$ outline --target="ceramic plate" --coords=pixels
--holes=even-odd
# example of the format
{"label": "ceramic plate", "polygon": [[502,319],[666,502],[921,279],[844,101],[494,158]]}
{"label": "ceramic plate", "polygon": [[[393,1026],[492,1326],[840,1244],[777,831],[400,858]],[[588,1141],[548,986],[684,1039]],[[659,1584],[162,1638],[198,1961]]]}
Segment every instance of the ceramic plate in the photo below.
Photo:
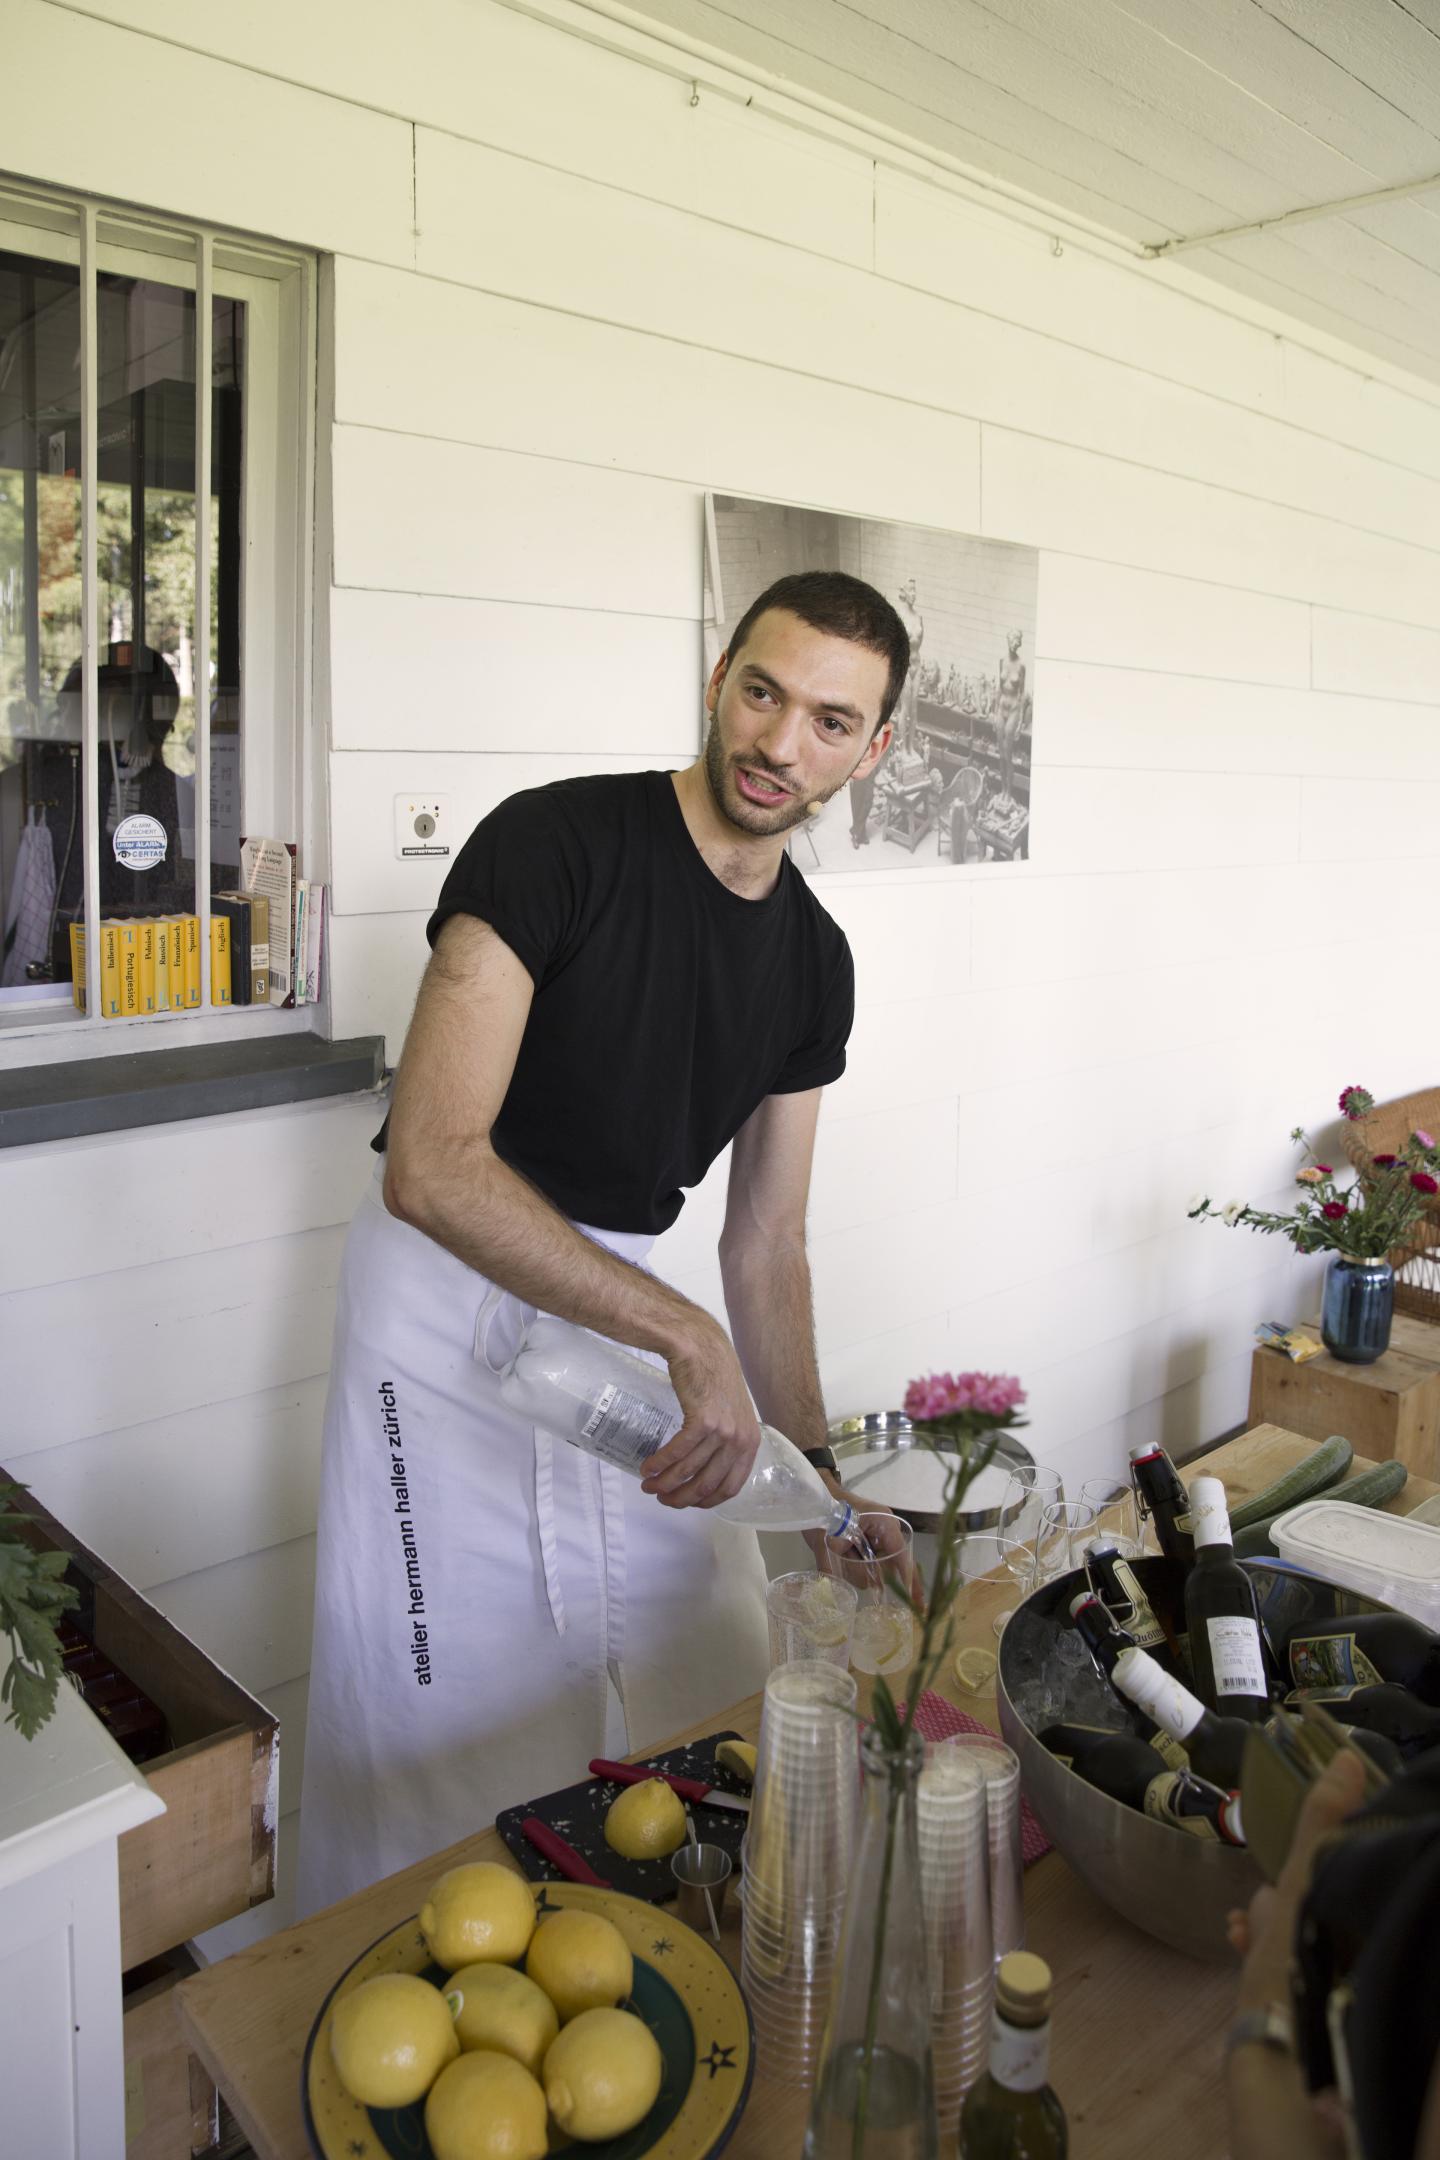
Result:
{"label": "ceramic plate", "polygon": [[[546,1883],[536,1893],[540,1911],[576,1907],[599,1912],[616,1924],[633,1953],[634,1989],[628,2005],[651,2028],[661,2048],[665,2071],[659,2098],[643,2122],[620,2139],[580,2145],[552,2133],[551,2152],[569,2151],[588,2160],[705,2160],[724,2148],[745,2105],[753,2069],[753,2035],[747,2006],[734,1975],[708,1943],[669,1914],[620,1893],[567,1883]],[[363,1981],[382,1973],[414,1973],[445,1987],[449,1975],[432,1963],[417,1918],[410,1918],[364,1951],[331,1991],[311,2030],[302,2071],[302,2099],[312,2152],[322,2160],[434,2160],[423,2121],[423,2102],[402,2110],[366,2109],[344,2092],[329,2051],[333,2004]]]}

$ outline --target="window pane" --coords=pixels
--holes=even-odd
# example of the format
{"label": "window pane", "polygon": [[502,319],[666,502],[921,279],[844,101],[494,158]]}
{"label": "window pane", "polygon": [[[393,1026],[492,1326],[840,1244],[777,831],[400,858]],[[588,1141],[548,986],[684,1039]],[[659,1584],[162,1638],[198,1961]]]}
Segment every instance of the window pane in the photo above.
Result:
{"label": "window pane", "polygon": [[0,965],[0,1012],[8,1016],[44,994],[46,983],[69,981],[68,934],[60,903],[60,885],[81,874],[80,717],[61,693],[81,642],[80,366],[81,326],[78,271],[69,266],[0,250],[0,915],[5,943]]}

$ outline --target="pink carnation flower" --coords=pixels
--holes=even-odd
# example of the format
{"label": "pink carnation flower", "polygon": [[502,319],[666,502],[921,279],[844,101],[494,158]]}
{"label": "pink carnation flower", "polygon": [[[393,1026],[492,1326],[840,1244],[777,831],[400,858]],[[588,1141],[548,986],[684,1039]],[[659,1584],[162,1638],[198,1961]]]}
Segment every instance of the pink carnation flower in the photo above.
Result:
{"label": "pink carnation flower", "polygon": [[970,1372],[956,1376],[948,1372],[933,1374],[911,1382],[906,1390],[903,1407],[907,1415],[920,1423],[972,1412],[1000,1418],[1025,1401],[1025,1392],[1015,1377]]}
{"label": "pink carnation flower", "polygon": [[1422,1147],[1428,1149],[1433,1149],[1436,1145],[1434,1138],[1427,1131],[1417,1128],[1412,1131],[1412,1139]]}

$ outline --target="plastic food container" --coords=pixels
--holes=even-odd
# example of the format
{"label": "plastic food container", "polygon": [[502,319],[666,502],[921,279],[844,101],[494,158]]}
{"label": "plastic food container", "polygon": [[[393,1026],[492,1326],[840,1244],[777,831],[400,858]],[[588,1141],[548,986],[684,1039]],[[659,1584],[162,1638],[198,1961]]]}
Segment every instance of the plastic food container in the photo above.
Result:
{"label": "plastic food container", "polygon": [[1322,1496],[1288,1511],[1274,1522],[1270,1536],[1281,1558],[1331,1582],[1378,1600],[1440,1631],[1440,1526]]}

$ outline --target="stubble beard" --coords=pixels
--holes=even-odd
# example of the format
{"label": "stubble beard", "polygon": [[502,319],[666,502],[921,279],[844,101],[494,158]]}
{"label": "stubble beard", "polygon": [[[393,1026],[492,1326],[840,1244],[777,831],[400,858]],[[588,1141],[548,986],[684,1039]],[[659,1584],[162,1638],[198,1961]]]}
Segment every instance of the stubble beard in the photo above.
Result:
{"label": "stubble beard", "polygon": [[[739,794],[732,760],[727,755],[720,732],[718,716],[712,714],[704,746],[703,764],[709,791],[720,814],[739,831],[750,837],[775,837],[798,829],[809,821],[812,803],[822,806],[848,784],[849,774],[828,791],[816,789],[803,797],[791,793],[771,812],[751,803]],[[770,770],[759,756],[742,761],[766,777]]]}

